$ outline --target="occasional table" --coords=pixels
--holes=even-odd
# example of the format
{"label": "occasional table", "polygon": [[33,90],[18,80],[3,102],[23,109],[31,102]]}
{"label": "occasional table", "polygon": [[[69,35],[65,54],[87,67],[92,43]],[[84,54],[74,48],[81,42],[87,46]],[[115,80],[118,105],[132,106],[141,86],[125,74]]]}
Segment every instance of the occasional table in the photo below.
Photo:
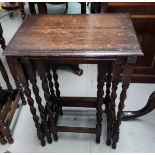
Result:
{"label": "occasional table", "polygon": [[[142,52],[136,37],[130,17],[128,14],[106,14],[102,15],[32,15],[27,17],[14,36],[3,53],[7,58],[9,64],[14,66],[18,78],[23,86],[24,90],[37,131],[37,135],[41,142],[41,145],[45,146],[45,136],[50,144],[52,140],[51,134],[55,140],[58,140],[57,132],[68,132],[91,133],[96,134],[96,142],[99,143],[101,134],[102,123],[102,105],[105,103],[107,119],[107,145],[112,145],[112,148],[116,148],[116,144],[119,139],[119,128],[122,118],[122,112],[125,105],[126,93],[129,86],[134,65],[138,56],[143,56]],[[97,96],[93,98],[87,97],[62,97],[59,89],[58,76],[56,71],[58,63],[67,64],[98,64],[97,92]],[[61,126],[57,125],[59,115],[63,114],[62,106],[77,107],[83,107],[96,108],[96,127],[92,128]],[[36,78],[36,70],[40,77],[42,84],[42,88],[46,102],[45,106],[40,96]],[[121,77],[122,79],[122,91],[121,91],[119,104],[117,112],[115,110],[117,94],[117,87]],[[33,100],[29,86],[25,76],[27,76],[32,85],[32,90],[35,96],[36,102]],[[27,71],[25,73],[22,67],[23,63]],[[106,92],[102,91],[104,86],[106,86]],[[40,116],[36,114],[38,109]],[[35,104],[37,104],[39,108],[36,108]],[[120,77],[122,70],[123,68],[123,73]]]}

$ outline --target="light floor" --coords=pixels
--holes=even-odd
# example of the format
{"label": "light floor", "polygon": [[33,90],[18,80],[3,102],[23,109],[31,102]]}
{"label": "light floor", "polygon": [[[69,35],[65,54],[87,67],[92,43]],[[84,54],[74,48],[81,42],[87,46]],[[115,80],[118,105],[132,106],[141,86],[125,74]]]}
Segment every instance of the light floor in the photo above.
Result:
{"label": "light floor", "polygon": [[[116,150],[111,149],[111,147],[106,146],[106,119],[105,114],[103,114],[102,129],[101,143],[96,145],[95,140],[95,135],[91,134],[65,133],[58,133],[59,138],[58,142],[53,142],[52,144],[48,144],[44,147],[41,147],[39,142],[37,138],[36,131],[29,109],[28,105],[23,106],[17,123],[15,129],[13,133],[13,137],[15,141],[14,144],[10,145],[8,144],[4,146],[0,145],[0,152],[6,152],[7,150],[14,153],[19,152],[24,152],[22,153],[31,152],[96,152],[155,152],[155,111],[147,115],[136,120],[126,122],[122,122],[120,130],[120,139]],[[60,86],[61,94],[65,96],[71,95],[74,96],[96,96],[96,81],[97,65],[79,65],[84,70],[84,74],[80,77],[77,76],[68,71],[60,70],[58,71],[59,77]],[[141,108],[145,105],[147,101],[149,96],[155,88],[155,84],[131,84],[127,94],[128,96],[126,102],[125,110],[137,110]],[[82,126],[95,127],[95,111],[87,109],[77,109],[64,109],[64,116],[60,120],[60,124],[64,124],[74,126]],[[4,36],[6,40],[6,43],[8,43],[22,22],[21,16],[17,13],[14,18],[7,17],[0,19],[4,32]],[[76,3],[69,3],[69,9],[68,13],[80,13],[80,5]],[[64,5],[59,6],[50,7],[51,13],[56,13],[60,12],[63,13]],[[5,87],[5,85],[0,74],[0,81],[1,85]],[[9,73],[8,68],[4,57],[1,57],[6,67]],[[121,86],[120,84],[118,90],[118,95],[119,95]],[[26,12],[29,13],[29,11],[26,4]],[[10,79],[13,85],[14,85],[11,77],[10,75]],[[43,96],[42,92],[39,93]]]}

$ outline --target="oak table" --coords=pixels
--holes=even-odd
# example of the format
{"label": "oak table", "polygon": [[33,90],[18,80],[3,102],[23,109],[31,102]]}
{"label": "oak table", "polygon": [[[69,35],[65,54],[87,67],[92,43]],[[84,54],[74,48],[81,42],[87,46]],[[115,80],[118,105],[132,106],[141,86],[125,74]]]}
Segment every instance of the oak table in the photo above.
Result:
{"label": "oak table", "polygon": [[[3,53],[7,58],[9,64],[13,65],[19,79],[24,89],[37,131],[38,137],[40,139],[43,146],[45,145],[45,137],[47,137],[47,141],[51,144],[52,140],[51,134],[55,140],[58,140],[57,132],[67,132],[94,133],[96,134],[96,143],[100,142],[101,131],[102,111],[103,113],[102,105],[105,104],[106,109],[105,109],[107,117],[107,145],[112,145],[112,148],[116,148],[116,144],[119,139],[119,127],[121,123],[122,113],[126,97],[126,93],[130,83],[133,67],[136,62],[136,58],[143,55],[135,34],[129,14],[105,14],[103,15],[32,15],[27,17],[14,36]],[[97,93],[97,97],[93,98],[83,97],[61,97],[59,88],[58,77],[56,70],[58,63],[73,64],[74,63],[81,64],[98,64]],[[58,126],[57,123],[60,114],[63,114],[62,108],[63,106],[96,108],[96,128],[90,128],[78,127]],[[120,74],[123,67],[122,84],[122,90],[120,96],[120,100],[117,114],[115,109],[117,94],[117,89],[120,79]],[[40,96],[36,78],[36,70],[40,77],[42,84],[42,88],[46,102],[45,106]],[[36,104],[31,96],[31,91],[25,76],[27,76],[32,85],[33,92],[35,96]],[[26,74],[22,67],[24,63],[26,70]],[[104,93],[103,88],[106,84],[106,92]],[[36,114],[38,109],[40,116]],[[54,79],[54,85],[53,83],[52,77]],[[39,106],[36,108],[35,104]]]}

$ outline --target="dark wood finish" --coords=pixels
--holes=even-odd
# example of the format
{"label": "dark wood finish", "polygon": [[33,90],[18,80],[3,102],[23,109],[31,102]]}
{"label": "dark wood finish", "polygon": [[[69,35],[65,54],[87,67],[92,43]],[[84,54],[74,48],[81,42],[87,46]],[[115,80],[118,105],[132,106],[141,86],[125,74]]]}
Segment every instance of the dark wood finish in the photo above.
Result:
{"label": "dark wood finish", "polygon": [[121,123],[121,118],[122,112],[125,106],[125,100],[127,96],[127,94],[126,96],[127,90],[131,81],[131,76],[133,72],[134,66],[135,62],[136,64],[137,57],[128,57],[127,61],[124,67],[123,75],[122,84],[122,90],[120,96],[120,101],[118,106],[117,119],[115,118],[117,120],[114,120],[114,125],[113,123],[114,127],[112,141],[113,141],[112,146],[112,148],[116,149],[116,143],[118,142],[119,138],[119,127]]}
{"label": "dark wood finish", "polygon": [[97,98],[95,97],[60,97],[60,101],[62,102],[62,106],[65,107],[82,107],[91,108],[95,108],[97,107],[96,102],[97,104]]}
{"label": "dark wood finish", "polygon": [[3,30],[0,22],[0,41],[1,47],[4,51],[5,47],[6,49],[5,40],[3,36]]}
{"label": "dark wood finish", "polygon": [[36,2],[28,2],[31,15],[32,14],[36,14],[35,3]]}
{"label": "dark wood finish", "polygon": [[137,36],[142,48],[143,54],[144,52],[144,57],[138,58],[132,77],[132,82],[145,83],[154,83],[155,81],[155,58],[154,60],[155,54],[155,50],[154,46],[155,42],[155,28],[154,30],[155,24],[155,3],[153,2],[117,2],[110,2],[106,3],[102,3],[104,13],[130,13],[131,15],[132,20]]}
{"label": "dark wood finish", "polygon": [[[39,14],[47,14],[47,8],[46,4],[49,3],[47,4],[57,5],[66,4],[66,10],[68,10],[68,2],[36,2],[38,3],[33,2],[29,2],[30,13],[32,14],[36,14],[35,5],[36,3],[38,7],[38,10]],[[86,2],[79,2],[81,5],[81,14],[86,14]]]}
{"label": "dark wood finish", "polygon": [[[83,74],[83,70],[79,68],[79,65],[77,64],[70,64],[66,65],[68,64],[63,64],[63,66],[68,67],[65,69],[70,68],[73,73],[79,76],[81,76]],[[48,10],[47,12],[47,5],[46,7],[47,1],[46,3],[44,2],[39,2],[38,4],[37,2],[38,10],[39,14],[47,14]],[[33,2],[29,2],[29,6],[31,14],[36,14],[35,5],[37,3]],[[80,2],[81,6],[81,14],[86,14],[86,3],[82,2]],[[68,2],[48,2],[48,4],[57,5],[62,4],[66,4],[66,10],[68,10]],[[59,69],[61,65],[59,63]]]}
{"label": "dark wood finish", "polygon": [[48,85],[47,76],[47,70],[46,68],[41,61],[36,61],[36,65],[38,73],[42,82],[42,88],[44,92],[44,95],[46,102],[47,111],[49,116],[48,117],[48,122],[50,126],[50,130],[52,131],[54,138],[54,140],[57,140],[58,138],[57,134],[55,130],[54,115],[55,115],[54,110],[52,107],[53,107],[53,101],[51,99]]}
{"label": "dark wood finish", "polygon": [[8,143],[12,144],[14,141],[11,134],[10,124],[12,123],[12,119],[16,110],[20,97],[20,91],[16,90],[13,90],[11,85],[6,71],[0,58],[0,71],[4,80],[6,83],[8,89],[2,89],[1,85],[0,88],[0,143],[4,145],[5,144],[8,142]]}
{"label": "dark wood finish", "polygon": [[[20,91],[21,93],[20,92],[21,95],[21,99],[24,106],[26,103],[25,97],[24,96],[23,91],[19,84],[17,77],[16,79],[16,74],[14,74],[13,67],[14,66],[8,66],[12,68],[10,71],[11,71],[17,87]],[[9,89],[11,89],[11,85],[9,81],[9,79],[6,72],[4,67],[1,61],[0,62],[0,69],[5,81],[6,81],[8,88]],[[6,48],[5,41],[5,39],[3,37],[3,30],[1,24],[0,25],[0,43],[3,50]]]}
{"label": "dark wood finish", "polygon": [[101,11],[101,2],[91,2],[90,5],[90,12],[93,13],[100,13]]}
{"label": "dark wood finish", "polygon": [[[35,62],[36,66],[36,70],[41,78],[44,95],[46,102],[44,113],[47,117],[47,122],[51,133],[53,134],[54,140],[58,140],[57,132],[61,131],[65,132],[69,131],[73,132],[96,133],[96,142],[99,143],[101,134],[102,108],[102,104],[106,104],[107,120],[108,126],[107,133],[108,141],[107,139],[108,145],[112,140],[113,149],[118,140],[114,137],[119,137],[118,131],[121,122],[120,115],[123,109],[127,89],[129,85],[133,66],[135,63],[135,59],[130,59],[143,55],[137,40],[129,14],[106,14],[104,15],[51,15],[53,16],[48,15],[28,16],[27,18],[18,30],[13,38],[8,45],[3,54],[7,56],[9,63],[13,63],[19,79],[22,84],[29,103],[31,112],[39,135],[38,137],[44,145],[44,138],[36,111],[34,107],[34,102],[31,96],[31,92],[28,86],[28,82],[26,81],[21,62],[25,64]],[[58,63],[70,64],[74,62],[79,63],[98,63],[98,79],[96,105],[94,99],[79,98],[64,98],[60,96],[60,93],[58,80],[58,76],[56,72],[56,67]],[[88,106],[96,108],[97,113],[96,128],[70,127],[59,127],[57,124],[59,116],[60,110],[58,107],[67,106],[71,106],[72,102],[74,106],[80,107],[83,102],[82,107]],[[119,111],[117,116],[115,110],[115,104],[117,85],[118,85],[122,66],[123,66],[126,60],[128,65],[124,67],[122,94],[120,98]],[[53,88],[52,78],[54,79],[56,91],[53,95]],[[107,82],[107,89],[105,95],[103,89],[105,82]],[[111,80],[112,82],[112,92],[108,92],[110,91]],[[32,85],[36,87],[36,83],[34,81]],[[53,75],[50,73],[52,69]],[[35,95],[39,96],[35,91]],[[76,100],[74,104],[74,100]]]}
{"label": "dark wood finish", "polygon": [[59,132],[69,132],[82,133],[96,133],[96,129],[95,128],[91,128],[77,127],[71,127],[63,126],[59,126],[57,127]]}
{"label": "dark wood finish", "polygon": [[[9,98],[5,104],[3,106],[3,111],[0,112],[0,132],[3,138],[2,144],[7,144],[3,142],[6,141],[11,144],[15,141],[13,139],[11,133],[10,125],[12,121],[12,119],[16,110],[18,102],[19,102],[20,96],[20,92],[17,90],[13,90],[15,91],[10,92]],[[3,92],[6,93],[6,91]]]}
{"label": "dark wood finish", "polygon": [[1,4],[1,7],[6,10],[8,11],[12,11],[15,10],[20,9],[20,10],[23,20],[26,16],[24,9],[24,3],[22,2],[5,2]]}
{"label": "dark wood finish", "polygon": [[42,100],[40,96],[39,95],[39,89],[37,85],[36,75],[33,69],[32,68],[31,64],[30,63],[26,65],[25,64],[27,71],[29,77],[27,78],[30,79],[31,85],[32,83],[33,93],[34,91],[36,101],[38,105],[38,109],[40,114],[41,120],[42,118],[42,122],[41,124],[42,130],[45,136],[46,136],[49,144],[50,142],[51,144],[52,140],[49,128],[48,129],[48,125],[46,121],[46,115],[44,113],[44,107],[41,102],[42,102]]}
{"label": "dark wood finish", "polygon": [[96,142],[99,143],[100,143],[100,139],[102,126],[102,115],[103,111],[102,108],[103,102],[104,90],[103,92],[104,83],[106,80],[106,67],[108,67],[104,64],[98,64],[98,75],[97,80],[98,84],[97,85],[97,105],[96,109],[97,111],[96,115],[97,117],[96,132],[97,130],[96,135]]}
{"label": "dark wood finish", "polygon": [[11,91],[12,90],[12,86],[11,85],[6,71],[2,63],[1,58],[0,61],[0,71],[2,75],[4,80],[5,80],[8,90]]}
{"label": "dark wood finish", "polygon": [[115,106],[116,106],[115,101],[117,97],[117,92],[116,94],[118,84],[119,84],[120,79],[121,67],[122,67],[124,63],[124,59],[122,58],[118,58],[116,61],[115,65],[114,65],[112,80],[112,85],[111,98],[109,103],[108,112],[109,110],[108,115],[109,123],[107,123],[107,131],[108,135],[107,136],[107,140],[106,144],[109,145],[111,145],[111,142],[113,138],[114,134],[113,135],[115,128],[116,115]]}
{"label": "dark wood finish", "polygon": [[27,103],[27,101],[25,99],[23,89],[20,84],[17,76],[17,73],[14,67],[14,63],[8,63],[9,68],[12,76],[15,82],[16,88],[20,91],[20,95],[22,102],[23,105],[26,105]]}
{"label": "dark wood finish", "polygon": [[123,121],[131,120],[145,115],[149,113],[155,109],[155,91],[153,92],[152,93],[149,98],[147,103],[142,109],[135,111],[124,111],[122,112],[122,116],[121,116]]}
{"label": "dark wood finish", "polygon": [[[98,58],[112,56],[110,57],[119,56],[128,56],[133,55],[142,56],[142,53],[133,29],[132,24],[130,20],[130,16],[122,14],[117,15],[109,14],[107,15],[51,15],[44,15],[28,16],[18,30],[13,38],[10,42],[5,50],[4,55],[10,56],[12,55],[25,56],[29,57],[33,56],[37,57],[38,55],[42,57],[56,57],[57,59],[70,57],[85,58],[89,57],[94,59]],[[93,40],[97,40],[95,44],[93,44]],[[56,20],[61,17],[60,21]],[[63,29],[60,31],[56,30],[58,29]],[[26,27],[32,27],[29,29]]]}
{"label": "dark wood finish", "polygon": [[47,8],[46,4],[49,3],[47,4],[57,5],[61,4],[60,5],[62,4],[66,4],[66,10],[68,10],[68,2],[39,2],[38,4],[37,2],[38,10],[39,14],[47,14]]}
{"label": "dark wood finish", "polygon": [[[56,70],[56,66],[55,63],[52,67],[53,74],[53,78],[55,83],[54,82],[56,93],[56,97],[59,99],[60,97],[60,93],[58,80],[58,76]],[[57,100],[57,105],[59,110],[58,110],[62,116],[63,113],[62,108],[62,102],[59,100],[58,102]]]}
{"label": "dark wood finish", "polygon": [[[12,123],[12,120],[14,116],[15,111],[16,111],[19,100],[21,95],[22,100],[25,105],[25,101],[26,102],[24,97],[21,93],[20,89],[16,90],[12,89],[11,82],[10,84],[9,78],[6,71],[4,66],[1,60],[0,58],[0,71],[5,82],[7,87],[7,90],[2,89],[1,85],[0,88],[0,143],[3,145],[7,143],[7,142],[11,144],[14,142],[14,141],[11,134],[10,124]],[[5,41],[3,37],[3,31],[0,23],[0,42],[2,49],[4,49],[6,48]]]}
{"label": "dark wood finish", "polygon": [[30,107],[30,109],[35,125],[36,126],[38,139],[41,141],[41,145],[44,146],[45,144],[44,135],[41,129],[41,125],[39,121],[39,118],[36,112],[36,108],[34,106],[34,101],[32,97],[31,96],[31,90],[29,88],[28,83],[25,78],[23,69],[21,65],[18,61],[19,60],[15,59],[14,60],[15,64],[14,62],[15,67],[17,70],[17,75],[24,89],[24,92],[27,98],[28,103]]}

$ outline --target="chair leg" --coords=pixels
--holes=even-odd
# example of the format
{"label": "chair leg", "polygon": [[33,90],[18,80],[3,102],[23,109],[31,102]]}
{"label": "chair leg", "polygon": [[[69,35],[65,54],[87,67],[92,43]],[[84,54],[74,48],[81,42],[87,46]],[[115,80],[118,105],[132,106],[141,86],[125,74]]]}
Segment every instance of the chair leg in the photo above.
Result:
{"label": "chair leg", "polygon": [[0,40],[1,48],[4,50],[6,47],[5,43],[5,39],[3,37],[3,31],[0,23]]}
{"label": "chair leg", "polygon": [[24,9],[24,2],[19,2],[19,8],[23,19],[25,19],[26,15]]}
{"label": "chair leg", "polygon": [[105,65],[103,64],[98,64],[98,74],[97,83],[98,81],[97,87],[98,91],[97,89],[97,107],[96,109],[97,111],[96,115],[97,119],[96,117],[97,122],[96,127],[96,143],[100,143],[100,139],[102,127],[102,117],[103,109],[102,111],[103,100],[104,90],[103,92],[104,82],[106,80]]}
{"label": "chair leg", "polygon": [[68,10],[68,2],[66,2],[66,10]]}
{"label": "chair leg", "polygon": [[35,5],[35,3],[33,2],[28,2],[31,15],[32,14],[36,14]]}
{"label": "chair leg", "polygon": [[86,2],[80,2],[81,6],[81,14],[86,14]]}
{"label": "chair leg", "polygon": [[[2,134],[2,135],[6,137],[6,139],[10,145],[11,144],[15,142],[14,141],[11,134],[11,131],[6,123],[4,123],[0,126],[0,130]],[[3,138],[3,140],[4,140],[4,139]]]}
{"label": "chair leg", "polygon": [[0,133],[0,143],[3,145],[5,145],[7,142],[3,135]]}

